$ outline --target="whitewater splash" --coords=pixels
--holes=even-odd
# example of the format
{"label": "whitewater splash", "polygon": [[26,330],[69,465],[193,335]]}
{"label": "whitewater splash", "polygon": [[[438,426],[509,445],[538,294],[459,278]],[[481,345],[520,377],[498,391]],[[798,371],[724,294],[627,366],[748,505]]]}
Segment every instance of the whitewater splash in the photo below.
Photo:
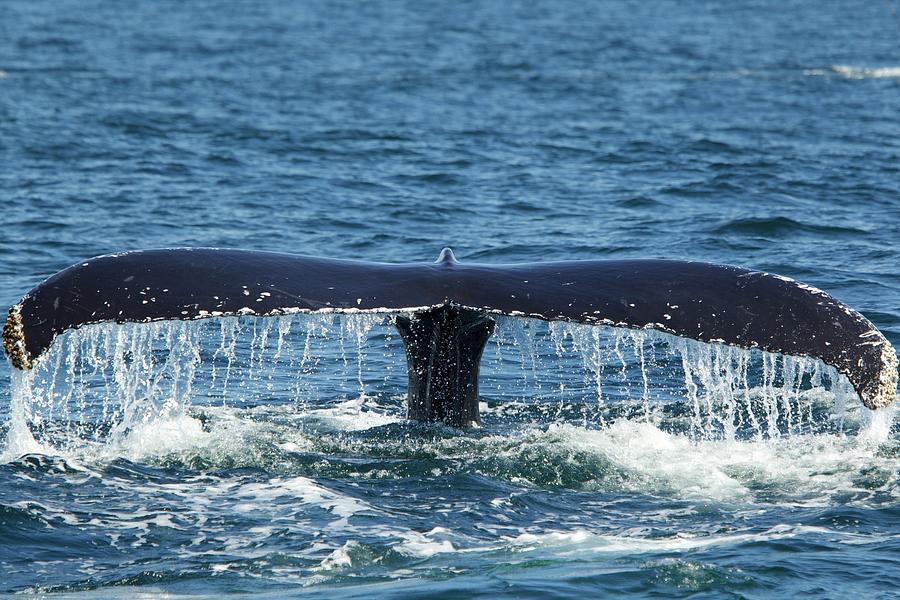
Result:
{"label": "whitewater splash", "polygon": [[[385,424],[404,417],[405,364],[402,343],[386,314],[318,314],[269,318],[235,317],[188,322],[166,321],[147,324],[98,324],[65,333],[32,372],[13,371],[11,414],[3,456],[8,458],[31,452],[51,453],[126,446],[133,449],[148,441],[152,447],[178,446],[180,438],[197,439],[204,427],[191,414],[210,406],[239,410],[261,406],[284,406],[300,412],[344,407],[332,416],[349,422]],[[844,430],[847,421],[875,423],[864,431],[880,428],[889,434],[892,410],[884,411],[873,422],[870,411],[860,405],[847,379],[819,361],[691,341],[651,331],[632,330],[502,317],[483,357],[481,394],[488,421],[573,423],[586,428],[606,427],[620,419],[644,422],[691,440],[757,440]]]}

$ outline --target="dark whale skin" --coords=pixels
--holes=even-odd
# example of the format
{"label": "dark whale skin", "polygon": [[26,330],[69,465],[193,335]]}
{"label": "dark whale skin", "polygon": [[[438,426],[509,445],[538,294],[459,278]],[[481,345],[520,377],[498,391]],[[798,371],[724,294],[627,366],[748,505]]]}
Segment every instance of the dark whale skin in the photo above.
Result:
{"label": "dark whale skin", "polygon": [[60,332],[90,323],[183,320],[230,315],[275,315],[302,312],[401,311],[415,313],[443,305],[472,309],[491,314],[522,315],[540,319],[658,330],[691,339],[819,359],[846,375],[867,407],[874,409],[889,405],[896,397],[897,357],[888,340],[861,314],[822,291],[778,275],[731,266],[671,260],[596,260],[517,264],[462,264],[446,248],[435,263],[394,264],[321,258],[291,254],[215,248],[182,248],[134,251],[96,257],[74,265],[40,283],[11,308],[3,334],[5,348],[15,368],[26,369],[43,354]]}

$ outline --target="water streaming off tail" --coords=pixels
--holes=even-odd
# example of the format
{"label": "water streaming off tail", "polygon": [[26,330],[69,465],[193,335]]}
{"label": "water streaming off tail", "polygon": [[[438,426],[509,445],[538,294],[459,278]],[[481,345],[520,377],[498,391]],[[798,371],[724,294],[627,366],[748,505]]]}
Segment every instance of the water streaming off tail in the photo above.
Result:
{"label": "water streaming off tail", "polygon": [[[661,428],[699,439],[767,438],[842,428],[848,404],[861,407],[847,379],[817,359],[779,355],[716,344],[706,344],[649,330],[635,330],[526,319],[506,318],[500,320],[494,337],[493,364],[487,350],[482,369],[482,397],[515,400],[518,393],[525,402],[541,401],[548,408],[581,407],[583,420],[602,424],[622,417],[649,420]],[[502,367],[514,363],[520,366],[519,370]]]}
{"label": "water streaming off tail", "polygon": [[[62,335],[33,371],[14,373],[12,414],[7,443],[23,445],[23,439],[42,447],[65,449],[115,442],[139,428],[207,406],[242,408],[264,405],[283,405],[302,410],[357,398],[360,411],[375,410],[401,418],[405,411],[406,365],[401,339],[387,314],[321,314],[266,318],[236,317],[184,322],[91,325]],[[845,378],[818,361],[695,342],[651,332],[502,317],[482,359],[481,392],[485,424],[508,421],[571,422],[599,428],[619,419],[648,420],[660,428],[696,439],[766,438],[842,428],[846,402],[856,397]]]}

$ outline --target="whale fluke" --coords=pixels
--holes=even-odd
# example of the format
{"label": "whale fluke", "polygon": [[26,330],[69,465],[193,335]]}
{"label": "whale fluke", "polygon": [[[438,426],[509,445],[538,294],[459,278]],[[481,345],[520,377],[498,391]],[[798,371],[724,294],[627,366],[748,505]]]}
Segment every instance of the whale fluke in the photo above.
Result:
{"label": "whale fluke", "polygon": [[6,351],[15,367],[28,370],[61,332],[90,323],[183,320],[230,315],[278,315],[302,312],[404,312],[395,322],[407,347],[410,370],[410,417],[461,424],[477,421],[477,361],[493,326],[491,314],[520,315],[541,319],[657,330],[696,340],[821,359],[847,376],[865,406],[875,410],[896,399],[897,357],[892,345],[864,316],[820,290],[778,275],[731,266],[668,260],[599,260],[517,264],[471,264],[458,262],[447,248],[435,263],[394,264],[332,259],[268,252],[203,248],[134,251],[97,257],[71,266],[38,285],[10,309],[3,336]]}

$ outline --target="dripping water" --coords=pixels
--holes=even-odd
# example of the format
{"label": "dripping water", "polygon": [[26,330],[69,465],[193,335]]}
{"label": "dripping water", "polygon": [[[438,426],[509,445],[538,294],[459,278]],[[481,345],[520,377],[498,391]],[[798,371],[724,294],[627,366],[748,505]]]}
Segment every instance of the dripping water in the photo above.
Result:
{"label": "dripping water", "polygon": [[[211,406],[239,409],[281,404],[298,411],[341,403],[355,411],[373,411],[401,419],[405,413],[406,366],[401,340],[387,314],[310,314],[270,318],[231,317],[185,322],[91,325],[61,335],[33,371],[14,373],[13,404],[6,444],[20,448],[69,450],[117,443],[168,420],[192,414],[195,409]],[[642,421],[693,440],[767,439],[828,431],[844,431],[848,413],[863,410],[847,380],[820,362],[807,357],[790,357],[683,339],[656,332],[507,317],[500,317],[481,364],[481,393],[485,426],[507,423],[569,423],[601,429],[620,419]]]}

